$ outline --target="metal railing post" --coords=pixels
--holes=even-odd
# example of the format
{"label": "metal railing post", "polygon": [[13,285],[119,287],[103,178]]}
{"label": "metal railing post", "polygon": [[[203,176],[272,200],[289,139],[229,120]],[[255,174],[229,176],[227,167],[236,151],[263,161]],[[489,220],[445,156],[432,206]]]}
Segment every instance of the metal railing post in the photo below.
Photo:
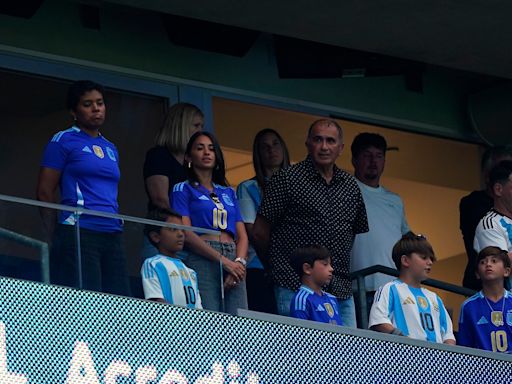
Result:
{"label": "metal railing post", "polygon": [[75,215],[75,219],[76,219],[74,227],[75,227],[76,258],[78,278],[78,288],[83,289],[82,263],[81,246],[80,235],[79,214],[76,210]]}
{"label": "metal railing post", "polygon": [[361,328],[366,329],[368,328],[367,307],[366,293],[365,280],[365,276],[359,275],[358,274],[357,278],[358,300],[360,316]]}

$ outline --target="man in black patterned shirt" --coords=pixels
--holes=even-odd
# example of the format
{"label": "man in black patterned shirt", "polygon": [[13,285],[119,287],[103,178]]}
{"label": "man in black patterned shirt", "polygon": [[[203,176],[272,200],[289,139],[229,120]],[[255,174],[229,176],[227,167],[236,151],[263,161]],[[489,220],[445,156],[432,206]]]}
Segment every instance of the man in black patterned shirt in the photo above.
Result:
{"label": "man in black patterned shirt", "polygon": [[299,278],[290,265],[289,258],[292,252],[298,248],[316,244],[325,246],[332,253],[333,277],[326,290],[337,297],[344,324],[355,328],[355,310],[349,273],[351,248],[356,234],[369,231],[364,201],[354,177],[338,168],[334,163],[343,150],[343,131],[335,120],[322,119],[314,122],[309,129],[306,144],[308,155],[305,160],[275,174],[266,186],[264,196],[254,226],[255,243],[259,246],[258,253],[269,268],[275,285],[275,292],[279,315],[289,315],[290,302],[294,293],[300,286]]}

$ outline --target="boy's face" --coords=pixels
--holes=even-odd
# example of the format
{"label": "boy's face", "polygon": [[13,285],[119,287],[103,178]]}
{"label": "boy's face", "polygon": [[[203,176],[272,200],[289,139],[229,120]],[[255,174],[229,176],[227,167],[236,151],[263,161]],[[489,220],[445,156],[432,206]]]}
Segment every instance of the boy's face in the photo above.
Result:
{"label": "boy's face", "polygon": [[402,256],[402,269],[406,267],[410,276],[416,281],[420,282],[427,279],[432,267],[433,261],[431,257],[418,253],[414,252],[407,256]]}
{"label": "boy's face", "polygon": [[314,283],[321,287],[325,286],[325,285],[329,284],[332,278],[333,268],[331,264],[331,259],[326,259],[324,260],[316,260],[313,265],[313,266],[310,270],[310,276]]}
{"label": "boy's face", "polygon": [[[165,255],[174,256],[175,253],[182,250],[184,245],[185,236],[184,235],[184,231],[180,229],[161,227],[160,233],[152,232],[152,239],[157,243],[157,247],[160,253]],[[168,223],[182,225],[182,220],[179,218],[173,216],[169,216],[166,221]]]}
{"label": "boy's face", "polygon": [[477,271],[477,277],[484,281],[502,280],[510,275],[510,268],[506,268],[503,262],[500,258],[496,256],[491,255],[482,259],[478,262]]}

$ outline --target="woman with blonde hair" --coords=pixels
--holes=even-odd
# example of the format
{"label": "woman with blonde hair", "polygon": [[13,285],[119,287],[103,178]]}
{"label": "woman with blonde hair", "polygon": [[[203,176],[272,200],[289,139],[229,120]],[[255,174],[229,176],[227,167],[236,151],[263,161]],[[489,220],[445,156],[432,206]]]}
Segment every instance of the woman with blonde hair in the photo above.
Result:
{"label": "woman with blonde hair", "polygon": [[[147,209],[162,208],[167,209],[171,207],[172,190],[174,185],[187,179],[183,166],[184,154],[189,139],[194,133],[202,130],[204,126],[204,115],[200,109],[193,104],[185,103],[177,103],[170,107],[164,121],[155,138],[155,146],[147,151],[143,171],[145,187],[149,200]],[[159,251],[144,238],[143,259],[153,256]]]}
{"label": "woman with blonde hair", "polygon": [[204,125],[204,116],[201,110],[193,104],[185,103],[177,103],[170,108],[167,114],[164,122],[158,132],[155,141],[155,146],[148,151],[146,155],[143,171],[146,191],[149,198],[149,208],[170,208],[171,205],[169,199],[173,186],[177,183],[186,180],[186,175],[182,166],[187,143],[192,134],[203,129]]}

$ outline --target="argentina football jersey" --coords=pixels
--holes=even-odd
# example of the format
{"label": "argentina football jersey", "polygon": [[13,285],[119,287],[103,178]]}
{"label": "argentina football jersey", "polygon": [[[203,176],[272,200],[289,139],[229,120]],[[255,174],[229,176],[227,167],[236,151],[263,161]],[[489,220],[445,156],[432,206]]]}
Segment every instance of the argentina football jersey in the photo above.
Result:
{"label": "argentina football jersey", "polygon": [[[101,135],[94,138],[75,126],[54,135],[45,149],[41,166],[61,171],[60,185],[61,197],[61,204],[71,206],[112,213],[118,213],[118,205],[117,201],[118,185],[120,179],[119,156],[116,147]],[[87,215],[80,215],[80,227],[103,232],[120,232],[122,224],[120,220]],[[75,213],[62,211],[59,220],[60,224],[74,225],[76,221]]]}
{"label": "argentina football jersey", "polygon": [[326,323],[337,325],[344,325],[338,308],[338,302],[336,297],[328,293],[322,291],[321,295],[317,294],[310,288],[304,285],[302,285],[293,298],[290,305],[290,313],[291,317]]}
{"label": "argentina football jersey", "polygon": [[446,339],[455,339],[453,332],[451,320],[440,298],[435,293],[423,288],[418,288],[410,286],[399,280],[395,280],[386,284],[379,289],[376,293],[370,314],[369,327],[381,324],[390,324],[397,328],[406,336],[417,339],[433,342],[443,343]]}
{"label": "argentina football jersey", "polygon": [[236,238],[236,222],[243,222],[234,190],[230,187],[213,184],[213,191],[210,191],[203,186],[199,184],[187,181],[176,184],[173,189],[172,198],[173,209],[182,215],[190,218],[193,226],[224,231],[229,233]]}
{"label": "argentina football jersey", "polygon": [[187,268],[181,260],[159,254],[150,258],[146,259],[141,269],[142,280],[145,299],[164,299],[167,303],[185,306],[191,308],[202,309],[196,274],[194,270]]}
{"label": "argentina football jersey", "polygon": [[494,302],[484,296],[482,290],[465,301],[462,305],[459,320],[459,329],[457,341],[459,345],[487,350],[495,352],[510,353],[512,352],[511,344],[512,340],[512,296],[510,292],[505,290],[502,298],[496,302]]}

